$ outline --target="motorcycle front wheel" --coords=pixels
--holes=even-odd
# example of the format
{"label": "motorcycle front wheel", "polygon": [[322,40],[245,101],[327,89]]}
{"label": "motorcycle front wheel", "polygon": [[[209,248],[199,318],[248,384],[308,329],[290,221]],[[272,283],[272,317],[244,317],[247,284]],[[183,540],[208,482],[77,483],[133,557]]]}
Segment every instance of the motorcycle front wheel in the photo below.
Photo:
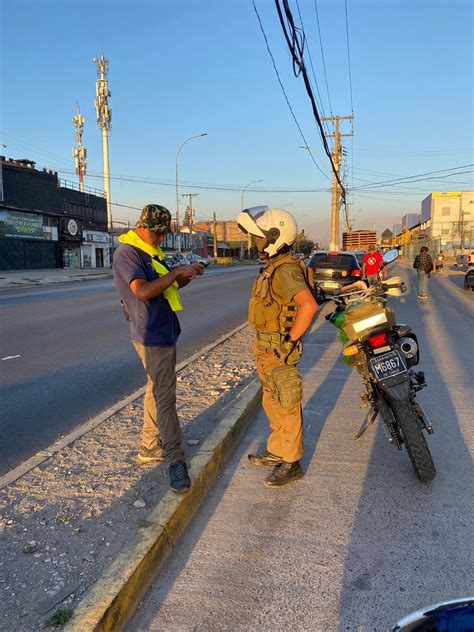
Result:
{"label": "motorcycle front wheel", "polygon": [[428,482],[434,479],[436,472],[435,466],[429,449],[424,436],[417,416],[414,410],[404,402],[399,402],[392,399],[389,404],[401,431],[402,437],[409,457],[418,479],[423,482]]}

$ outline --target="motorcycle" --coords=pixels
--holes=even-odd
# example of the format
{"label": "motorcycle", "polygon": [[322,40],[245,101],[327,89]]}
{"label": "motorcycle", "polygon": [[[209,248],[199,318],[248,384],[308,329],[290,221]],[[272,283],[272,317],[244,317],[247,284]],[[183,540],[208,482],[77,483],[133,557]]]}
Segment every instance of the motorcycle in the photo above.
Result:
{"label": "motorcycle", "polygon": [[[384,281],[380,280],[369,286],[359,283],[363,288],[326,298],[322,288],[317,285],[316,300],[321,304],[332,300],[336,305],[335,310],[326,316],[327,320],[339,330],[339,338],[344,345],[342,353],[347,364],[356,369],[362,378],[364,389],[360,394],[363,406],[370,410],[355,439],[359,441],[380,415],[389,443],[400,451],[404,445],[418,479],[424,482],[430,482],[437,473],[424,433],[433,434],[433,426],[421,406],[416,400],[416,394],[427,386],[423,372],[413,370],[419,364],[419,347],[417,337],[409,325],[397,324],[393,308],[388,305],[386,296],[398,296],[407,291],[406,285],[400,277],[393,277]],[[383,255],[384,267],[396,260],[399,254],[397,249],[391,249]]]}

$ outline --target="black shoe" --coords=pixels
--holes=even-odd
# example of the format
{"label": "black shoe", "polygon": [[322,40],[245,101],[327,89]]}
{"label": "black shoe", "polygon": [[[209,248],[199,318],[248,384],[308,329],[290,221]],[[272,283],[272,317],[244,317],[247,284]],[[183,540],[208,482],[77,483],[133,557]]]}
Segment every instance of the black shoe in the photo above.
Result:
{"label": "black shoe", "polygon": [[282,458],[269,452],[265,449],[262,453],[248,454],[248,461],[253,465],[259,466],[270,465],[274,465],[282,462]]}
{"label": "black shoe", "polygon": [[139,452],[137,456],[137,461],[140,463],[144,463],[157,462],[164,461],[164,456],[162,450],[161,445],[154,448],[150,449],[140,446]]}
{"label": "black shoe", "polygon": [[265,487],[280,487],[294,480],[297,480],[303,477],[303,472],[299,463],[299,461],[293,462],[288,462],[282,461],[281,463],[277,464],[270,475],[266,479],[264,483]]}
{"label": "black shoe", "polygon": [[170,465],[169,470],[170,486],[172,490],[178,493],[182,493],[188,490],[191,485],[191,481],[189,476],[186,462],[182,461],[176,461]]}

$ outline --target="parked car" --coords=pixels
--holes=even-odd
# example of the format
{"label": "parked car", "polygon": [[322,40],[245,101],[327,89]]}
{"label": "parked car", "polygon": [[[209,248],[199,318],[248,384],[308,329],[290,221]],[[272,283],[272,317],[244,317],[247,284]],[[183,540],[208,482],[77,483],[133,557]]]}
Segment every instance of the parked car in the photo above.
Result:
{"label": "parked car", "polygon": [[169,268],[175,268],[180,266],[189,265],[190,262],[186,256],[179,252],[175,252],[173,253],[169,253],[165,254],[165,261]]}
{"label": "parked car", "polygon": [[469,264],[466,272],[464,278],[464,289],[466,290],[470,290],[474,291],[474,262]]}
{"label": "parked car", "polygon": [[457,255],[455,259],[455,264],[453,264],[457,267],[461,267],[468,266],[468,268],[470,264],[474,264],[474,252],[471,252],[471,254],[467,254]]}
{"label": "parked car", "polygon": [[207,267],[210,265],[211,261],[209,258],[204,258],[194,253],[191,253],[186,255],[186,257],[191,263],[194,262],[200,263]]}
{"label": "parked car", "polygon": [[354,251],[354,253],[360,266],[362,267],[362,260],[367,251],[365,250],[356,250],[358,251]]}
{"label": "parked car", "polygon": [[314,254],[309,263],[308,266],[313,272],[315,282],[321,285],[325,293],[332,294],[343,287],[352,283],[361,277],[361,267],[354,252],[342,251],[319,251]]}

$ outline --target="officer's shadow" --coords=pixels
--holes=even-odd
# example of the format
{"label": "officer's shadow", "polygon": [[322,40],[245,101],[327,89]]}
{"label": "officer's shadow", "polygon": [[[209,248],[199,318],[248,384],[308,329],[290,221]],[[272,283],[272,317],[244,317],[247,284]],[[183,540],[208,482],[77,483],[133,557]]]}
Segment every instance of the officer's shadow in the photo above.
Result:
{"label": "officer's shadow", "polygon": [[[304,455],[300,463],[306,472],[313,458],[320,436],[326,421],[336,407],[352,371],[342,360],[340,350],[341,346],[332,327],[325,324],[316,329],[307,342],[311,343],[305,349],[311,353],[304,353],[300,368],[303,377],[305,397],[303,403]],[[327,355],[331,355],[327,359],[323,357]],[[325,375],[321,382],[321,374]],[[318,362],[323,363],[318,368]]]}

